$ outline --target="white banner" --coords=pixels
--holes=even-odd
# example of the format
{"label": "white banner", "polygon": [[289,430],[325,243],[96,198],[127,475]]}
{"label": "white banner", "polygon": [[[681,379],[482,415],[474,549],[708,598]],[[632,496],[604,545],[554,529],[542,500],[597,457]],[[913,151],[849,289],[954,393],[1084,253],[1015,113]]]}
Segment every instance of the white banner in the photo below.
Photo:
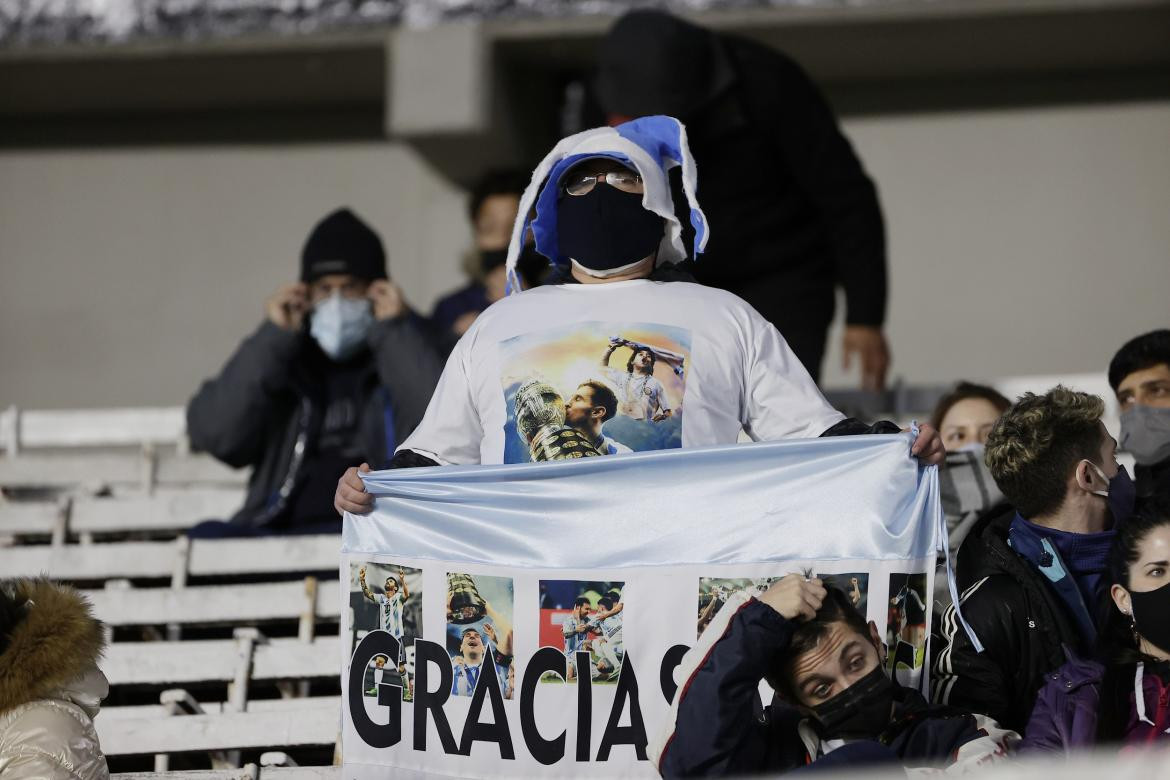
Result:
{"label": "white banner", "polygon": [[655,777],[646,749],[663,728],[676,686],[675,668],[725,600],[738,591],[755,592],[791,571],[813,574],[842,589],[886,638],[890,668],[902,683],[922,687],[939,516],[936,468],[922,468],[909,455],[909,436],[857,436],[646,453],[525,465],[415,469],[372,473],[365,484],[378,497],[372,516],[346,516],[342,560],[344,657],[342,673],[345,777]]}

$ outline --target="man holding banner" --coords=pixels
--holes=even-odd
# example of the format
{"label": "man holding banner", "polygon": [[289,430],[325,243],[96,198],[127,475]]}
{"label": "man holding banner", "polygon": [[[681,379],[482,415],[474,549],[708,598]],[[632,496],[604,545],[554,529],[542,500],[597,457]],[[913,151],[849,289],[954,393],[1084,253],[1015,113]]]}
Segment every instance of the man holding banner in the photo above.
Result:
{"label": "man holding banner", "polygon": [[[891,423],[868,427],[832,409],[779,333],[750,306],[726,292],[680,281],[668,267],[686,257],[665,171],[681,167],[695,233],[694,253],[706,244],[705,219],[695,199],[695,167],[675,119],[650,117],[562,140],[535,172],[519,214],[529,215],[538,250],[560,267],[565,280],[496,303],[474,322],[450,358],[420,428],[399,449],[392,466],[518,464],[508,469],[403,469],[367,475],[352,469],[339,482],[335,506],[346,513],[342,557],[421,569],[423,580],[439,583],[454,572],[509,580],[514,595],[512,665],[515,699],[502,694],[497,664],[484,662],[470,696],[452,695],[454,673],[446,647],[422,637],[414,639],[416,685],[409,705],[391,683],[381,686],[377,697],[362,697],[353,669],[364,669],[375,654],[393,654],[396,638],[385,632],[369,632],[345,660],[344,752],[347,778],[396,776],[563,777],[653,776],[648,738],[662,729],[677,688],[675,669],[694,640],[704,583],[771,583],[787,573],[808,570],[865,583],[862,601],[885,637],[889,599],[914,574],[924,590],[934,573],[935,542],[940,519],[935,469],[944,452],[937,433],[926,426],[913,441],[906,436],[816,437],[852,433],[898,433]],[[566,401],[575,389],[607,379],[597,361],[619,333],[623,343],[607,356],[626,370],[631,390],[647,395],[640,414],[592,414],[601,424],[587,435],[568,424]],[[564,582],[569,593],[587,595],[596,583],[605,583],[588,602],[603,616],[599,635],[580,644],[564,641],[567,610],[545,607],[539,593]],[[900,671],[906,685],[924,683],[921,647],[910,654],[911,667]],[[643,456],[598,456],[595,434]],[[509,255],[512,273],[529,220],[518,218]],[[753,448],[734,445],[741,430],[765,442]],[[554,467],[536,465],[541,460],[565,460]]]}
{"label": "man holding banner", "polygon": [[[682,124],[671,117],[642,117],[615,128],[597,128],[563,139],[538,166],[522,199],[507,262],[516,293],[515,267],[527,230],[532,229],[537,250],[552,262],[564,281],[506,297],[482,314],[455,347],[421,424],[397,451],[391,467],[532,462],[599,454],[594,442],[566,422],[568,400],[581,385],[610,382],[596,362],[598,352],[625,363],[650,415],[600,414],[605,420],[601,436],[613,445],[600,454],[734,444],[743,430],[756,441],[898,431],[891,422],[868,426],[833,410],[777,330],[741,299],[727,292],[677,280],[685,276],[671,267],[687,257],[668,182],[667,170],[680,166],[694,234],[692,254],[701,255],[709,233],[696,197],[697,176]],[[366,467],[348,470],[339,482],[334,504],[339,512],[366,512],[371,503],[358,474]],[[937,431],[924,425],[911,451],[927,463],[939,463],[944,453]],[[619,399],[626,388],[612,388]]]}

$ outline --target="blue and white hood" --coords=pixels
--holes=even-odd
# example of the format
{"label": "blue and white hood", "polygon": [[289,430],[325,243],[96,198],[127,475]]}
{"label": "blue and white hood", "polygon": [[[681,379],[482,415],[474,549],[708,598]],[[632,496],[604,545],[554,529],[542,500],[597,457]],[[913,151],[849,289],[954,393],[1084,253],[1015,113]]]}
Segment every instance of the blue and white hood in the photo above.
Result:
{"label": "blue and white hood", "polygon": [[675,214],[667,171],[681,165],[683,187],[689,206],[690,221],[695,231],[693,249],[695,258],[704,251],[709,235],[707,221],[697,201],[697,169],[689,148],[684,124],[672,117],[659,115],[644,117],[613,127],[594,128],[562,139],[539,164],[521,198],[508,252],[507,267],[510,292],[519,290],[516,266],[528,228],[532,227],[536,250],[562,268],[571,261],[558,253],[557,212],[558,183],[567,170],[582,160],[599,157],[613,158],[637,171],[644,181],[643,207],[666,220],[666,230],[657,255],[657,265],[679,263],[688,256],[682,241],[682,226]]}

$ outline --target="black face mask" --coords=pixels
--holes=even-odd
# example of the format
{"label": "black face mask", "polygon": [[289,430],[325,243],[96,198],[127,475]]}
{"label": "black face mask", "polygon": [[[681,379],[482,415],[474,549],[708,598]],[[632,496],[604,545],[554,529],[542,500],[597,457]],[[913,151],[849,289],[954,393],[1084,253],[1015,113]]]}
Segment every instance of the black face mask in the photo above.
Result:
{"label": "black face mask", "polygon": [[482,272],[487,273],[500,266],[504,265],[507,259],[508,248],[494,250],[480,250],[480,263]]}
{"label": "black face mask", "polygon": [[1131,605],[1134,625],[1139,634],[1165,652],[1170,652],[1170,583],[1151,591],[1143,592],[1130,592]]}
{"label": "black face mask", "polygon": [[873,670],[846,689],[814,708],[814,725],[823,739],[875,738],[890,726],[895,686],[886,675],[882,665],[878,664]]}
{"label": "black face mask", "polygon": [[608,271],[635,263],[651,255],[659,245],[664,234],[663,218],[645,209],[640,194],[622,192],[607,184],[599,183],[587,194],[579,196],[563,195],[558,203],[557,210],[558,251],[561,255],[568,256],[585,268],[597,271]]}

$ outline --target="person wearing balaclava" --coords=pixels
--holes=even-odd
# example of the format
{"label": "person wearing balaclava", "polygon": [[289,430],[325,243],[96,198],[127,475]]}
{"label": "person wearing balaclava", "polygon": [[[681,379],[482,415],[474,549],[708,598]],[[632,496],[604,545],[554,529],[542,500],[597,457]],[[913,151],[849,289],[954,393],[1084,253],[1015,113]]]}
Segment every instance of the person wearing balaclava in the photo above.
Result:
{"label": "person wearing balaclava", "polygon": [[[453,350],[422,423],[397,451],[392,466],[513,463],[600,456],[623,457],[618,453],[736,443],[741,430],[757,440],[900,430],[890,422],[871,427],[847,418],[830,406],[778,331],[743,300],[727,292],[687,281],[673,266],[688,256],[668,181],[668,170],[680,169],[693,254],[702,255],[709,231],[696,195],[697,173],[682,124],[671,117],[642,118],[614,128],[597,128],[565,138],[541,161],[521,199],[508,253],[509,294],[478,317]],[[669,408],[672,414],[619,414],[615,401],[622,396],[608,382],[599,354],[621,366],[648,349],[658,357],[630,386],[655,394],[654,409]],[[529,229],[537,251],[552,263],[551,281],[535,289],[521,291],[516,267]],[[365,512],[372,504],[356,469],[349,469],[338,482],[335,504],[339,511]],[[928,464],[941,461],[944,452],[936,430],[926,424],[911,451]],[[607,386],[608,392],[578,393],[585,387]],[[592,425],[573,425],[582,418]]]}
{"label": "person wearing balaclava", "polygon": [[232,467],[253,467],[244,505],[229,522],[209,521],[192,529],[191,536],[229,536],[340,531],[340,524],[330,506],[338,472],[361,462],[384,463],[419,422],[441,371],[441,362],[422,320],[408,309],[398,288],[388,279],[385,253],[379,236],[349,209],[339,209],[317,223],[302,250],[300,281],[282,286],[266,301],[264,322],[237,349],[218,376],[205,382],[187,406],[187,423],[192,447],[209,453]]}
{"label": "person wearing balaclava", "polygon": [[838,287],[844,290],[845,320],[842,348],[845,363],[859,362],[863,387],[881,389],[891,357],[882,331],[886,306],[886,253],[883,220],[877,193],[824,97],[800,67],[784,54],[749,39],[702,29],[659,10],[636,10],[616,21],[599,47],[595,94],[611,125],[645,115],[666,114],[678,117],[687,127],[690,144],[703,177],[703,195],[712,235],[702,262],[693,268],[698,281],[735,292],[777,327],[814,379],[819,377]]}
{"label": "person wearing balaclava", "polygon": [[[466,269],[471,279],[465,286],[442,297],[435,306],[430,319],[447,355],[478,315],[494,302],[503,298],[506,291],[506,275],[505,264],[508,246],[521,195],[528,183],[528,174],[513,170],[496,170],[485,174],[472,189],[469,201],[469,213],[475,250],[468,258]],[[520,269],[523,286],[527,288],[538,285],[547,266],[533,250],[521,254]]]}
{"label": "person wearing balaclava", "polygon": [[1121,410],[1119,448],[1133,456],[1136,462],[1135,479],[1139,496],[1146,497],[1159,494],[1170,498],[1170,329],[1160,329],[1133,338],[1116,353],[1109,366],[1108,378]]}
{"label": "person wearing balaclava", "polygon": [[[927,703],[917,690],[901,686],[885,669],[886,651],[876,625],[857,610],[845,592],[816,578],[791,573],[760,593],[736,592],[703,632],[697,645],[685,654],[675,675],[680,682],[667,725],[650,748],[651,759],[663,777],[772,775],[809,767],[841,771],[878,764],[958,774],[1005,758],[1020,738],[981,714]],[[760,712],[759,683],[765,679],[776,693],[773,704]]]}

